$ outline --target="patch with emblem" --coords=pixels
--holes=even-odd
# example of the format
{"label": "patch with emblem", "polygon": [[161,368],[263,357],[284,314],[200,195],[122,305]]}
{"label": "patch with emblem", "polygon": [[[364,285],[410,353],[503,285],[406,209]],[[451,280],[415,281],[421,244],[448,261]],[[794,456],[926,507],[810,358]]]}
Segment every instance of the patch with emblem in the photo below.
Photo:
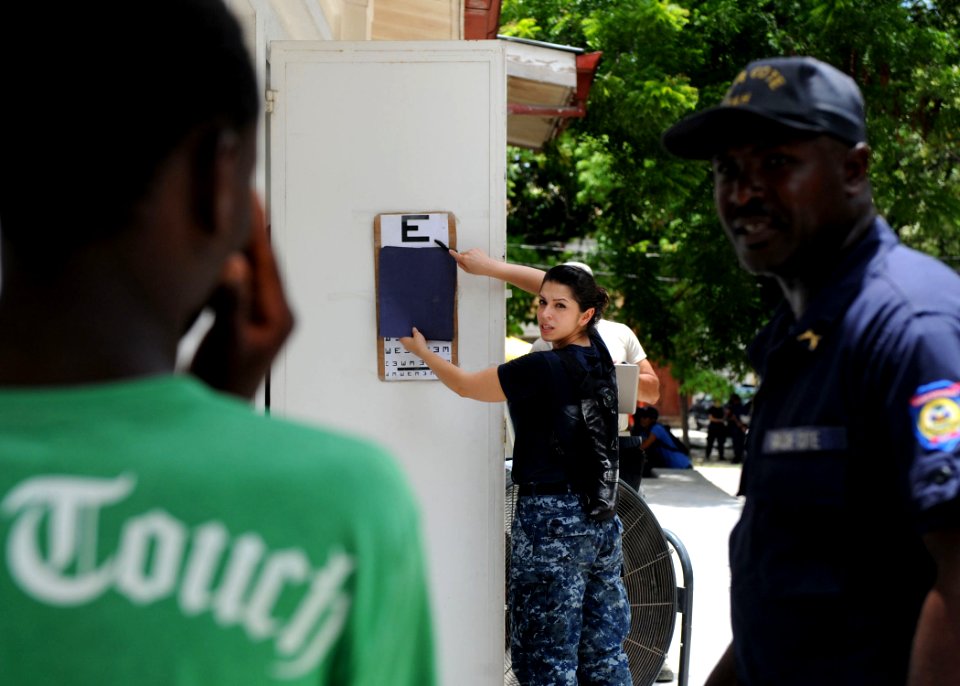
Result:
{"label": "patch with emblem", "polygon": [[914,420],[915,432],[921,445],[928,450],[951,451],[960,443],[960,382],[943,380],[920,386],[910,401],[910,409]]}

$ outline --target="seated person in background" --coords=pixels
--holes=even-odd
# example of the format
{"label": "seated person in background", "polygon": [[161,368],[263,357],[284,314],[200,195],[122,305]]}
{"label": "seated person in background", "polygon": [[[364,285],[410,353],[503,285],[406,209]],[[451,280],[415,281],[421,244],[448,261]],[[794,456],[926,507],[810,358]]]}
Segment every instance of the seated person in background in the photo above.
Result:
{"label": "seated person in background", "polygon": [[646,455],[646,464],[650,467],[656,467],[674,469],[683,469],[692,468],[692,464],[689,454],[689,449],[678,439],[672,434],[668,428],[658,422],[659,412],[655,407],[645,406],[637,409],[634,415],[634,424],[631,430],[631,434],[643,438],[641,445]]}

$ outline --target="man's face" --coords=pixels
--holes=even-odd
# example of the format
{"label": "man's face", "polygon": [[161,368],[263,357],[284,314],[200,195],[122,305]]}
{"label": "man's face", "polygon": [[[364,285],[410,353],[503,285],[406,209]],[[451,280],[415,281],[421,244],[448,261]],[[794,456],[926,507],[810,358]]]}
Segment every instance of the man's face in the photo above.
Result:
{"label": "man's face", "polygon": [[826,136],[806,136],[732,146],[718,154],[713,161],[716,207],[726,233],[742,265],[750,272],[786,278],[801,278],[817,270],[819,266],[839,249],[850,229],[844,162],[848,149],[844,144]]}

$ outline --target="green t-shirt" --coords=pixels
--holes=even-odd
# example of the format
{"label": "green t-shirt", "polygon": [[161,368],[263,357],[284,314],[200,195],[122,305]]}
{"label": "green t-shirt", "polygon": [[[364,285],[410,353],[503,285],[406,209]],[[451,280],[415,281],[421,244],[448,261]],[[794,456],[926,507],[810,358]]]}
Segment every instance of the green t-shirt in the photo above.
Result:
{"label": "green t-shirt", "polygon": [[76,388],[0,390],[0,655],[0,683],[11,686],[24,684],[201,686],[269,684],[332,684],[382,686],[430,686],[436,681],[419,520],[410,489],[395,463],[381,448],[357,438],[258,415],[242,403],[213,392],[189,377],[163,377]]}

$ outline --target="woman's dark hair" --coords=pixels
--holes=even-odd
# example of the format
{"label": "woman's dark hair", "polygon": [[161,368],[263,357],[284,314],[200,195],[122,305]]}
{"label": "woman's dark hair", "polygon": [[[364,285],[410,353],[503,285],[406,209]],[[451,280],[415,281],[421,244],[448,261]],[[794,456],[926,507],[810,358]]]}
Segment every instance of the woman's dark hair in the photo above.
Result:
{"label": "woman's dark hair", "polygon": [[596,308],[588,327],[596,326],[609,302],[609,295],[606,290],[598,285],[591,274],[578,267],[562,264],[554,267],[547,271],[543,281],[557,283],[569,287],[574,298],[581,310],[585,311],[590,308]]}

